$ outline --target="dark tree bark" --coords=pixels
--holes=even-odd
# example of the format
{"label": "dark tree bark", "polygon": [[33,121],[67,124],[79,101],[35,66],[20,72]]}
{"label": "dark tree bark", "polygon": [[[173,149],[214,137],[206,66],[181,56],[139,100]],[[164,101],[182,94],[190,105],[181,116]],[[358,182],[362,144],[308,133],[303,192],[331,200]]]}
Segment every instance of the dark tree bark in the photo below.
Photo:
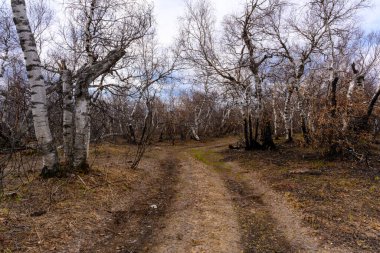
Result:
{"label": "dark tree bark", "polygon": [[334,117],[335,117],[336,113],[337,101],[336,96],[337,84],[339,80],[339,77],[336,76],[332,81],[331,84],[331,92],[330,96],[331,110],[331,116]]}
{"label": "dark tree bark", "polygon": [[272,131],[270,122],[268,121],[265,126],[263,133],[264,140],[263,141],[263,149],[268,149],[272,150],[276,149],[276,146],[273,141],[272,135]]}
{"label": "dark tree bark", "polygon": [[134,129],[132,125],[133,124],[129,124],[128,129],[129,127],[130,139],[132,144],[136,144],[136,138]]}
{"label": "dark tree bark", "polygon": [[251,149],[253,148],[255,139],[253,137],[253,132],[252,119],[251,115],[249,115],[248,119],[249,137],[249,148]]}
{"label": "dark tree bark", "polygon": [[247,118],[244,118],[244,131],[245,145],[245,149],[248,150],[250,149],[249,132],[249,126]]}
{"label": "dark tree bark", "polygon": [[309,145],[311,143],[311,139],[308,128],[307,127],[307,123],[305,117],[301,117],[301,127],[303,136],[305,143]]}
{"label": "dark tree bark", "polygon": [[374,107],[380,95],[380,88],[379,88],[372,98],[368,106],[367,113],[363,118],[363,120],[362,118],[363,124],[368,125],[369,118],[370,118],[374,109]]}

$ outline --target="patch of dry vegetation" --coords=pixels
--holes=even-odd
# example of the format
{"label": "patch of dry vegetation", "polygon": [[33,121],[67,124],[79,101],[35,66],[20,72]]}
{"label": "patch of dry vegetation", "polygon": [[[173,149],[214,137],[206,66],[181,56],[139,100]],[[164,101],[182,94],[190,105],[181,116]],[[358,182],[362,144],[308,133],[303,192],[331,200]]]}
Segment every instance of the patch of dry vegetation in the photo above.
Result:
{"label": "patch of dry vegetation", "polygon": [[332,245],[347,246],[361,252],[367,251],[376,253],[380,246],[380,175],[378,162],[373,158],[372,163],[372,168],[366,168],[365,165],[344,159],[333,161],[324,160],[317,152],[309,148],[301,148],[297,145],[283,147],[280,143],[280,151],[266,151],[244,152],[232,150],[222,152],[226,159],[239,161],[244,168],[260,173],[264,179],[268,181],[275,190],[283,194],[292,205],[305,214],[304,219],[305,224],[317,230],[318,234],[327,242]]}
{"label": "patch of dry vegetation", "polygon": [[[143,205],[149,209],[149,203],[143,202],[160,187],[156,180],[164,175],[157,160],[161,159],[160,153],[156,152],[154,161],[147,159],[142,163],[139,170],[131,170],[129,162],[131,149],[127,147],[109,144],[105,144],[96,147],[90,156],[91,171],[87,174],[73,174],[65,178],[55,178],[43,180],[38,177],[38,166],[35,170],[27,172],[29,180],[25,180],[16,187],[12,187],[15,193],[2,198],[0,206],[0,249],[5,252],[72,252],[79,249],[90,249],[101,238],[107,241],[110,232],[103,229],[108,227],[108,223],[115,218],[115,213],[120,211],[129,210],[136,199],[141,199]],[[18,173],[13,173],[13,178],[8,179],[7,185],[12,182],[21,182],[16,178]],[[109,247],[110,252],[115,252],[115,248]]]}

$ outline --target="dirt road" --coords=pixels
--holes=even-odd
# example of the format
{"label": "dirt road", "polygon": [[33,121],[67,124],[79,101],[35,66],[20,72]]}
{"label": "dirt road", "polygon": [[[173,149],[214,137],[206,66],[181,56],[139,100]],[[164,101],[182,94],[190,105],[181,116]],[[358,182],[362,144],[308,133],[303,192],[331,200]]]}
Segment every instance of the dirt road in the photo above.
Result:
{"label": "dirt road", "polygon": [[[8,234],[0,234],[0,251],[5,248],[15,252],[73,252],[167,253],[208,252],[213,253],[270,252],[377,252],[370,248],[357,250],[349,245],[330,240],[332,236],[325,236],[305,223],[304,210],[292,205],[285,193],[274,188],[268,180],[268,175],[251,167],[258,166],[266,169],[270,164],[270,160],[265,160],[262,153],[255,153],[258,158],[245,160],[248,164],[243,163],[240,155],[245,153],[235,153],[236,159],[229,155],[227,147],[231,140],[223,139],[212,142],[187,144],[176,146],[162,144],[152,148],[145,156],[138,170],[128,169],[125,146],[102,145],[91,173],[75,177],[45,181],[34,180],[28,185],[28,189],[22,199],[8,202],[0,210],[0,225],[7,226]],[[36,210],[46,210],[40,216],[33,216]],[[50,198],[50,202],[43,201]]]}
{"label": "dirt road", "polygon": [[148,251],[157,253],[162,252],[225,252],[227,253],[242,252],[242,247],[240,243],[240,239],[239,226],[230,195],[219,176],[216,172],[188,155],[181,154],[183,157],[179,171],[180,175],[176,189],[177,193],[176,198],[166,217],[167,218],[163,228],[158,235],[155,240],[156,245]]}
{"label": "dirt road", "polygon": [[145,248],[146,252],[160,252],[164,253],[179,252],[318,252],[352,252],[348,249],[336,248],[325,244],[315,236],[314,231],[302,225],[302,214],[293,209],[286,201],[283,196],[275,192],[261,179],[260,175],[245,170],[235,163],[225,161],[214,152],[222,145],[215,144],[202,147],[182,149],[179,154],[180,164],[178,171],[178,179],[173,200],[163,219],[161,227],[156,230],[152,240]]}

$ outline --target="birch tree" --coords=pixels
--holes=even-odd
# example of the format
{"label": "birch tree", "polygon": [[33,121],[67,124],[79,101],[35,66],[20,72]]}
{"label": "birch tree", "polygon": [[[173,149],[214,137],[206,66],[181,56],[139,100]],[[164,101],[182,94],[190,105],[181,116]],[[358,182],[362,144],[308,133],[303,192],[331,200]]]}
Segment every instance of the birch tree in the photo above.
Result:
{"label": "birch tree", "polygon": [[46,87],[42,73],[41,61],[37,51],[37,48],[33,33],[32,33],[27,15],[26,5],[24,0],[12,0],[11,3],[12,10],[14,17],[14,21],[22,50],[24,54],[25,63],[31,90],[31,107],[33,118],[34,128],[36,137],[43,154],[43,166],[42,175],[45,176],[54,175],[59,169],[59,162],[56,147],[53,140],[49,125],[47,107]]}
{"label": "birch tree", "polygon": [[[365,85],[368,84],[378,85],[380,69],[380,34],[377,32],[373,32],[363,36],[362,32],[358,34],[359,38],[356,44],[353,59],[354,62],[351,65],[352,75],[352,79],[349,84],[346,95],[347,101],[347,105],[343,119],[343,130],[347,130],[349,128],[354,128],[360,131],[368,129],[368,123],[380,94],[380,88],[376,87],[375,91],[371,95],[370,93],[371,99],[366,102]],[[355,108],[360,107],[363,102],[366,106],[359,113],[359,115],[350,115]]]}
{"label": "birch tree", "polygon": [[[215,21],[212,13],[210,4],[206,1],[197,1],[195,2],[188,2],[186,15],[182,19],[181,37],[184,48],[183,58],[192,67],[204,73],[210,73],[222,83],[224,89],[238,100],[241,107],[241,113],[243,117],[243,123],[245,143],[247,149],[259,148],[261,146],[253,132],[253,122],[252,118],[255,96],[255,88],[252,84],[254,83],[247,62],[252,62],[251,67],[256,74],[257,88],[258,94],[261,94],[260,87],[261,82],[258,77],[258,69],[267,57],[263,55],[259,56],[255,55],[254,49],[251,41],[249,28],[247,22],[252,22],[250,14],[252,10],[248,9],[243,18],[232,16],[224,22],[225,27],[224,34],[220,40],[216,34],[215,27]],[[249,54],[249,60],[247,60],[247,49],[243,37],[245,37],[249,46],[252,46]],[[255,2],[253,2],[253,6],[247,5],[247,7],[255,9]]]}
{"label": "birch tree", "polygon": [[[290,77],[287,82],[287,91],[284,109],[284,119],[286,131],[286,137],[288,141],[292,141],[291,124],[291,100],[294,93],[298,96],[298,100],[302,103],[303,97],[300,90],[307,69],[318,54],[319,56],[330,42],[330,53],[331,57],[330,72],[331,85],[333,85],[333,90],[336,81],[335,52],[335,48],[334,43],[336,40],[334,36],[346,28],[345,24],[350,23],[356,12],[366,4],[367,0],[324,0],[322,1],[309,1],[303,6],[299,6],[298,10],[286,7],[282,7],[279,15],[272,16],[270,20],[271,24],[271,28],[268,34],[277,42],[280,49],[279,52],[289,66],[290,72]],[[303,105],[301,103],[300,108],[300,115],[303,122],[307,122],[307,114]],[[307,132],[304,131],[305,142],[308,140]],[[288,13],[292,13],[292,17],[287,17]],[[303,129],[306,129],[307,124],[303,124]],[[332,101],[334,101],[334,94],[332,94]]]}
{"label": "birch tree", "polygon": [[[264,1],[252,0],[246,3],[243,15],[235,15],[231,16],[229,22],[231,23],[235,23],[235,25],[230,24],[226,29],[227,32],[231,33],[242,41],[243,41],[243,47],[244,59],[243,66],[249,69],[252,75],[252,82],[254,83],[256,103],[255,120],[255,141],[257,141],[260,124],[268,125],[263,118],[263,81],[265,74],[264,68],[270,68],[269,66],[265,66],[265,64],[273,55],[274,50],[270,48],[270,41],[268,41],[264,31],[268,29],[268,19],[271,15],[275,15],[283,3],[280,1]],[[266,131],[268,139],[264,138],[263,146],[265,147],[269,146],[273,147],[273,141],[271,140],[271,131]],[[265,143],[267,139],[270,143]]]}
{"label": "birch tree", "polygon": [[[99,77],[103,78],[117,69],[121,68],[122,58],[128,56],[128,52],[135,46],[137,41],[143,37],[151,30],[152,7],[143,2],[125,1],[114,0],[110,1],[84,0],[79,0],[68,3],[68,10],[73,13],[72,18],[68,23],[68,27],[62,31],[63,39],[66,43],[63,48],[66,52],[66,57],[64,54],[65,67],[61,68],[61,77],[65,86],[64,125],[65,130],[64,141],[67,153],[66,157],[71,157],[72,167],[86,167],[89,148],[90,136],[90,101],[93,94],[99,94],[96,90],[92,95],[90,91],[93,86],[101,91],[104,87],[96,84]],[[73,145],[72,149],[66,145]]]}

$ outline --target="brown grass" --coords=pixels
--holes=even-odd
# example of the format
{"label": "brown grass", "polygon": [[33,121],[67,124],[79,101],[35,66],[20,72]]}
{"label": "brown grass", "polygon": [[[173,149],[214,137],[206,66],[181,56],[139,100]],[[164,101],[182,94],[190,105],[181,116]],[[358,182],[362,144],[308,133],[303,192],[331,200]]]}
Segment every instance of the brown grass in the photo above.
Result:
{"label": "brown grass", "polygon": [[[90,248],[102,236],[98,231],[104,231],[108,221],[113,218],[114,213],[121,210],[128,210],[135,201],[135,198],[140,198],[145,195],[149,196],[150,192],[141,192],[149,188],[149,184],[154,182],[153,179],[163,175],[159,171],[160,165],[155,162],[161,158],[159,152],[155,154],[155,160],[147,159],[141,164],[140,169],[134,170],[129,169],[129,164],[131,148],[109,144],[105,144],[92,149],[90,160],[91,170],[90,174],[73,174],[67,178],[42,180],[38,176],[38,169],[28,171],[28,179],[21,183],[17,178],[17,173],[12,174],[13,178],[9,178],[7,183],[17,182],[18,186],[11,189],[16,194],[2,199],[0,205],[0,249],[4,252],[73,252],[83,248]],[[155,187],[151,186],[153,192]],[[6,189],[8,193],[11,188]]]}
{"label": "brown grass", "polygon": [[331,245],[346,246],[361,252],[376,252],[380,247],[380,180],[379,165],[372,158],[372,168],[367,168],[362,164],[347,160],[326,161],[315,151],[309,148],[303,148],[298,145],[288,145],[284,146],[280,145],[279,151],[261,151],[249,152],[226,150],[222,152],[226,159],[239,161],[243,167],[260,173],[264,179],[270,182],[272,188],[284,195],[293,206],[305,214],[304,223],[317,230],[318,234]]}

